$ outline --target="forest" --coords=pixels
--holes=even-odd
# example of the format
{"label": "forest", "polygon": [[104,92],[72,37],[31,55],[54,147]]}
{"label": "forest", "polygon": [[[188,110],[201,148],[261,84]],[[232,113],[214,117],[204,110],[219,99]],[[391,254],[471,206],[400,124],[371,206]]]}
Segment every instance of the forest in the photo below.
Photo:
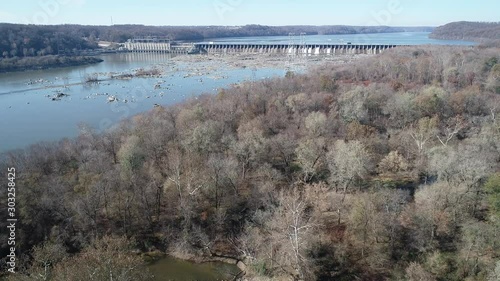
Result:
{"label": "forest", "polygon": [[[39,143],[22,150],[11,151],[1,157],[0,170],[16,169],[18,223],[17,238],[19,274],[6,276],[7,280],[108,280],[111,273],[114,280],[151,280],[143,258],[156,251],[187,259],[220,256],[231,257],[245,263],[245,280],[405,280],[409,281],[468,280],[500,280],[500,53],[497,47],[398,47],[346,65],[323,65],[304,74],[289,72],[285,77],[243,83],[169,107],[157,107],[101,134],[83,123],[78,137],[49,143]],[[0,235],[0,256],[8,254],[7,235],[3,231]],[[2,209],[7,205],[4,187],[0,192]],[[0,228],[5,229],[6,218],[1,217]]]}
{"label": "forest", "polygon": [[443,26],[438,27],[431,33],[430,37],[438,39],[459,40],[468,40],[482,42],[486,41],[495,40],[500,41],[500,22],[470,22],[463,21],[459,22],[455,22],[447,24]]}

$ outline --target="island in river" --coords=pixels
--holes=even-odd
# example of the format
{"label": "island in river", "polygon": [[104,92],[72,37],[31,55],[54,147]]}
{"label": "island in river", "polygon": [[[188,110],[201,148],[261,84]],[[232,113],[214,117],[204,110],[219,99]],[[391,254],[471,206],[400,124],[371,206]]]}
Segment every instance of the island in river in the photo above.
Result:
{"label": "island in river", "polygon": [[68,56],[50,55],[45,56],[37,57],[26,57],[18,58],[20,57],[8,58],[0,59],[0,73],[5,72],[9,72],[31,70],[36,70],[53,68],[86,65],[98,63],[104,61],[101,59],[96,57],[86,56]]}

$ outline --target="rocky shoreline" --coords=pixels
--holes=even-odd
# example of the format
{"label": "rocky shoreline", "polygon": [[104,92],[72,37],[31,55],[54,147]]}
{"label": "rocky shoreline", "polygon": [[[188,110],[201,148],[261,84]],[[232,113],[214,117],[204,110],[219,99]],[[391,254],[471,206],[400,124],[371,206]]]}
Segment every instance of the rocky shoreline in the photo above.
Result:
{"label": "rocky shoreline", "polygon": [[166,254],[167,255],[173,257],[177,259],[198,263],[220,262],[228,264],[235,265],[243,272],[242,277],[246,271],[246,265],[242,258],[228,256],[220,253],[212,253],[211,256],[200,256],[192,254],[181,253],[173,251]]}

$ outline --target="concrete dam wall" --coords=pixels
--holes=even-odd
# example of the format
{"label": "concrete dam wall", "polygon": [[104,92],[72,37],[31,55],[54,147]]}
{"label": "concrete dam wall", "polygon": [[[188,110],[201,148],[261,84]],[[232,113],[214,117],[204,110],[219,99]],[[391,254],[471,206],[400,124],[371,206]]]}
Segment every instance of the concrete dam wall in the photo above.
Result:
{"label": "concrete dam wall", "polygon": [[365,44],[263,44],[241,43],[218,43],[214,42],[204,43],[171,43],[170,40],[146,39],[132,39],[122,45],[124,49],[130,52],[151,53],[177,53],[182,54],[199,53],[271,53],[293,55],[325,55],[348,54],[378,54],[388,49],[397,47],[403,45],[387,45]]}
{"label": "concrete dam wall", "polygon": [[347,54],[378,54],[388,49],[397,47],[403,45],[365,45],[343,44],[261,44],[237,44],[215,43],[198,43],[194,46],[202,53],[268,53],[306,55],[324,55]]}

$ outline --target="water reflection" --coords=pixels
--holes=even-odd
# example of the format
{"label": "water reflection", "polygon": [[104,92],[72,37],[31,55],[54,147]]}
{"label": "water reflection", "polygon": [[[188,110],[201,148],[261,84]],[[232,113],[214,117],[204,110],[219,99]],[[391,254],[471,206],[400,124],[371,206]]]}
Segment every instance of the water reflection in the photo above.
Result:
{"label": "water reflection", "polygon": [[169,60],[170,59],[176,55],[171,54],[155,53],[144,53],[138,52],[136,53],[121,53],[117,56],[120,60],[124,60],[126,62],[143,62],[158,63],[162,63]]}

